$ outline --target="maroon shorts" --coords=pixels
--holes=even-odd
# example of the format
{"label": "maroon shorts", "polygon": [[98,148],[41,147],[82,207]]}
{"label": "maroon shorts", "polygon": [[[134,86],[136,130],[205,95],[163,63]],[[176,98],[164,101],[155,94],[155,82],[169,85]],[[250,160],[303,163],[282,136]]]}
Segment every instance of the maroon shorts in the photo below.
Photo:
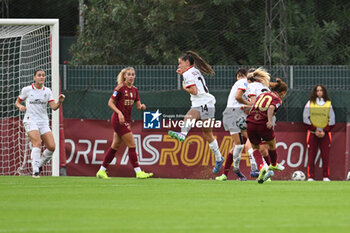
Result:
{"label": "maroon shorts", "polygon": [[275,137],[273,129],[269,129],[267,128],[265,123],[263,124],[256,124],[249,122],[247,122],[247,131],[248,137],[251,143],[255,145],[259,145],[262,141],[270,141],[274,139]]}
{"label": "maroon shorts", "polygon": [[123,136],[123,135],[128,133],[131,132],[131,127],[130,123],[126,122],[124,124],[120,124],[119,119],[116,117],[112,117],[111,122],[114,130],[118,135],[119,137]]}

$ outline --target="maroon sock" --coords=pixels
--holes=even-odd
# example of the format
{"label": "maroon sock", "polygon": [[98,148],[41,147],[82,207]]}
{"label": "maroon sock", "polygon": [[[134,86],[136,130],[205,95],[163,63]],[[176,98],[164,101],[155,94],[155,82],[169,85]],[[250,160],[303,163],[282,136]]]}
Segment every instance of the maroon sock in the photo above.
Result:
{"label": "maroon sock", "polygon": [[233,162],[233,154],[231,153],[229,153],[226,158],[225,164],[224,167],[224,173],[227,177],[229,172],[229,171]]}
{"label": "maroon sock", "polygon": [[277,162],[277,155],[276,150],[269,150],[269,155],[271,160],[271,164],[274,166],[276,166]]}
{"label": "maroon sock", "polygon": [[103,160],[102,166],[106,168],[108,167],[108,166],[114,158],[114,156],[116,152],[117,151],[111,148],[109,148],[106,153]]}
{"label": "maroon sock", "polygon": [[138,158],[136,152],[136,148],[129,148],[129,158],[131,163],[134,168],[139,167]]}
{"label": "maroon sock", "polygon": [[257,164],[257,165],[258,170],[263,163],[262,156],[262,155],[259,150],[254,150],[253,155],[255,160]]}
{"label": "maroon sock", "polygon": [[264,157],[263,157],[267,165],[270,165],[271,163],[270,157],[268,156]]}

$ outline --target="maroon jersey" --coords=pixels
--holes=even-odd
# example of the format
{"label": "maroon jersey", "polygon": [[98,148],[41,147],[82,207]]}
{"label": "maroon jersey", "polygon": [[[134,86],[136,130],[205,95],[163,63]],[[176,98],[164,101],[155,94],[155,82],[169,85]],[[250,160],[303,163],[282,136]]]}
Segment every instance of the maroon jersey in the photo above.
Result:
{"label": "maroon jersey", "polygon": [[275,106],[275,112],[278,110],[282,103],[281,99],[276,92],[266,92],[259,95],[256,100],[252,107],[252,108],[248,116],[246,121],[249,122],[256,124],[262,124],[266,125],[266,124],[268,120],[267,113],[270,106],[273,105]]}
{"label": "maroon jersey", "polygon": [[[129,87],[125,85],[121,84],[115,88],[111,97],[115,102],[116,107],[123,113],[126,122],[131,123],[131,113],[134,102],[136,102],[140,100],[138,91],[136,87],[134,86]],[[114,112],[112,118],[117,118],[118,120],[118,115]]]}

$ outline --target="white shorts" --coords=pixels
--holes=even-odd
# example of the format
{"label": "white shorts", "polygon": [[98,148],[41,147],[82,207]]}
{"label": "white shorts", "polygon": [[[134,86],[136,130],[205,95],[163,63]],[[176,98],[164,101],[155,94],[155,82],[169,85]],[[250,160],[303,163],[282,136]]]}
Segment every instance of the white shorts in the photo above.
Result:
{"label": "white shorts", "polygon": [[37,130],[38,130],[40,134],[41,135],[42,135],[48,132],[51,132],[51,130],[48,122],[23,122],[23,124],[25,128],[27,135],[30,131]]}
{"label": "white shorts", "polygon": [[190,108],[196,110],[200,112],[200,119],[203,120],[210,119],[215,117],[215,102],[211,101],[207,103],[197,107],[192,107]]}
{"label": "white shorts", "polygon": [[243,130],[246,130],[246,120],[245,122],[247,115],[239,108],[226,108],[224,112],[223,113],[223,123],[225,130],[230,132],[231,135],[239,133]]}

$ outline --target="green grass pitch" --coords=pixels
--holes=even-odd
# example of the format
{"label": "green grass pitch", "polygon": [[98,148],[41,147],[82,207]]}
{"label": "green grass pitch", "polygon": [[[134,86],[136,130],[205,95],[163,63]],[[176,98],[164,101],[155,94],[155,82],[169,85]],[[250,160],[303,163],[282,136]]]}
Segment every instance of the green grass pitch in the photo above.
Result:
{"label": "green grass pitch", "polygon": [[245,182],[233,181],[220,182],[212,180],[157,179],[139,180],[132,178],[113,178],[109,180],[99,180],[93,177],[43,177],[36,179],[29,177],[0,176],[0,233],[7,232],[37,232],[124,232],[154,233],[181,232],[240,232],[299,232],[350,232],[350,182],[343,181],[321,182],[305,182],[275,181],[261,185],[256,182],[250,181]]}

